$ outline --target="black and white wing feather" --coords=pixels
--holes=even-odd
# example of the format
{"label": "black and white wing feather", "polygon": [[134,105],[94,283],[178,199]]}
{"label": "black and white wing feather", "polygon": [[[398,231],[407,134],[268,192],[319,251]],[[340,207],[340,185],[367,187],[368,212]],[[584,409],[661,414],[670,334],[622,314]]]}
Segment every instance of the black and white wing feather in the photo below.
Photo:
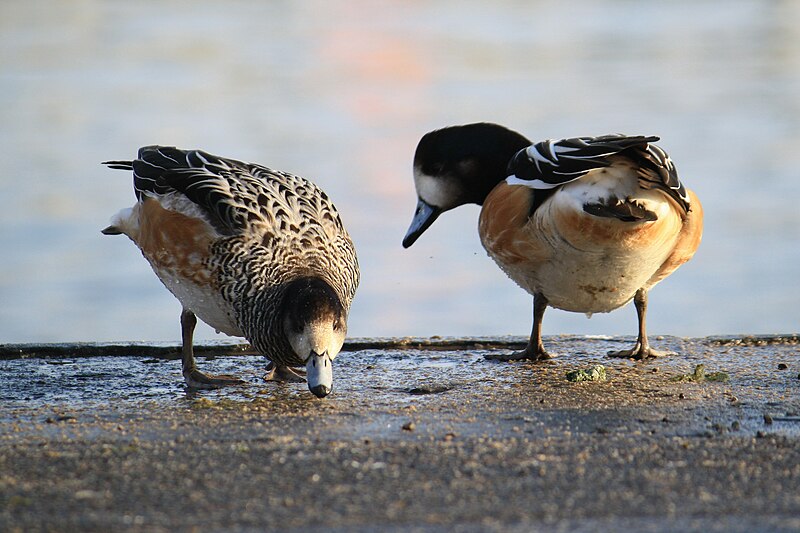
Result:
{"label": "black and white wing feather", "polygon": [[686,190],[679,180],[674,165],[666,153],[659,147],[652,143],[660,139],[655,136],[628,136],[616,134],[597,137],[583,137],[543,141],[532,145],[516,153],[509,162],[507,183],[514,185],[524,185],[536,190],[547,191],[579,179],[592,170],[610,166],[615,162],[614,156],[625,156],[638,165],[638,174],[641,185],[646,188],[661,188],[688,212],[689,200]]}
{"label": "black and white wing feather", "polygon": [[187,199],[217,231],[224,235],[238,234],[253,226],[261,226],[268,230],[282,231],[292,224],[312,221],[325,225],[331,225],[334,233],[343,229],[342,223],[326,194],[312,183],[297,176],[258,165],[220,157],[198,150],[183,150],[172,147],[148,146],[140,149],[136,161],[110,161],[105,163],[112,168],[133,171],[135,192],[138,199],[150,196],[185,204]]}

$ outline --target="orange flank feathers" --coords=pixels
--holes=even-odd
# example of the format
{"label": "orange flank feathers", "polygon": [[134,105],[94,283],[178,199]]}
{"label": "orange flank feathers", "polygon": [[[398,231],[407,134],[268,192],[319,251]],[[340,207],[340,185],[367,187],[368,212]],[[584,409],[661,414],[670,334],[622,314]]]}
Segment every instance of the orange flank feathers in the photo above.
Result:
{"label": "orange flank feathers", "polygon": [[537,236],[535,227],[529,223],[529,216],[533,198],[533,191],[527,187],[511,186],[501,182],[492,191],[484,202],[479,219],[479,232],[482,244],[491,256],[501,258],[502,264],[515,265],[523,264],[532,269],[549,259],[549,252],[539,236]]}
{"label": "orange flank feathers", "polygon": [[168,271],[187,281],[200,285],[209,285],[213,282],[210,273],[204,264],[210,253],[210,246],[214,237],[212,228],[203,220],[187,216],[177,211],[164,209],[156,199],[144,198],[139,213],[139,233],[135,241],[155,270]]}
{"label": "orange flank feathers", "polygon": [[703,208],[698,198],[692,190],[687,190],[691,203],[691,207],[684,220],[676,243],[671,253],[658,270],[649,280],[648,286],[652,286],[666,278],[679,267],[690,260],[694,255],[700,244],[703,231]]}

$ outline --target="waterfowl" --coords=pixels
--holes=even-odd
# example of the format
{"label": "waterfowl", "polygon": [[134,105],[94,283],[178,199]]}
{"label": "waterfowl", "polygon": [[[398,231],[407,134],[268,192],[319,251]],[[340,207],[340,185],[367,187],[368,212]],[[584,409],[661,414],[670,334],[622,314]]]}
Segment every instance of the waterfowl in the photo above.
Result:
{"label": "waterfowl", "polygon": [[183,150],[173,147],[149,146],[141,148],[133,161],[105,161],[110,168],[132,171],[136,203],[113,217],[111,224],[101,232],[108,235],[125,234],[136,244],[166,288],[181,302],[182,372],[188,387],[213,388],[243,382],[234,376],[212,376],[197,370],[191,341],[198,317],[215,329],[228,335],[245,337],[253,347],[269,359],[267,379],[302,380],[301,373],[291,369],[305,366],[309,390],[321,399],[332,391],[333,382],[332,363],[344,343],[350,306],[360,280],[356,250],[333,203],[321,189],[304,178],[254,164],[223,158],[198,150]]}
{"label": "waterfowl", "polygon": [[655,143],[659,137],[615,135],[549,140],[533,143],[518,133],[496,124],[478,123],[435,130],[421,137],[414,156],[414,178],[418,201],[415,215],[402,245],[409,248],[441,213],[467,203],[480,204],[479,237],[490,258],[517,284],[533,296],[533,327],[527,347],[520,352],[490,356],[502,360],[544,360],[550,358],[542,343],[542,319],[547,306],[587,314],[609,312],[633,300],[638,318],[638,335],[634,348],[608,353],[612,356],[642,359],[662,354],[650,346],[646,331],[648,291],[693,256],[701,240],[703,221],[702,206],[694,193],[684,187],[669,156]]}

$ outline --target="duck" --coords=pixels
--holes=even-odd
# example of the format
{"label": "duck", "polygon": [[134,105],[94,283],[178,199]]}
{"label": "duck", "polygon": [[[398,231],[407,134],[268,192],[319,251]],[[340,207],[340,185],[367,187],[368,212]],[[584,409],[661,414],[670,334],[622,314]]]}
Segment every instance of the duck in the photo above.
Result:
{"label": "duck", "polygon": [[533,327],[527,344],[522,351],[487,355],[488,359],[543,361],[551,358],[542,341],[542,320],[547,307],[587,314],[611,312],[633,300],[638,319],[637,340],[632,348],[607,353],[611,356],[641,360],[665,354],[651,347],[645,326],[649,290],[693,257],[700,243],[703,229],[703,209],[696,195],[679,181],[675,165],[653,136],[614,134],[532,142],[519,133],[497,124],[484,122],[446,127],[426,133],[417,144],[413,165],[417,204],[413,219],[402,243],[409,248],[442,213],[468,203],[481,205],[478,226],[480,241],[490,257],[509,278],[533,297]]}
{"label": "duck", "polygon": [[183,150],[175,147],[153,145],[140,148],[136,159],[103,162],[112,169],[132,171],[136,203],[113,216],[110,225],[101,231],[106,235],[125,235],[135,243],[162,283],[181,303],[182,373],[187,387],[195,389],[216,388],[244,383],[237,376],[205,374],[197,368],[193,351],[193,334],[198,318],[217,331],[244,338],[268,359],[266,380],[287,381],[307,381],[309,390],[320,399],[328,395],[333,389],[333,362],[344,344],[350,307],[360,280],[357,252],[334,204],[321,188],[305,178],[256,164],[216,156],[200,150]]}

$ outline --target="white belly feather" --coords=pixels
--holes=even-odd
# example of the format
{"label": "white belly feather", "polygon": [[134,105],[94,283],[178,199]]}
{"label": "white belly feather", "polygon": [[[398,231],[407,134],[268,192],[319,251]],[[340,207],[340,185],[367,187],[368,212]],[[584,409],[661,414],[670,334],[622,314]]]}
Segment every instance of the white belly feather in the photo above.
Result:
{"label": "white belly feather", "polygon": [[[501,255],[490,254],[511,279],[532,294],[538,291],[547,298],[550,306],[569,311],[586,313],[609,312],[629,302],[640,288],[649,288],[649,281],[673,250],[683,221],[672,203],[660,192],[638,188],[635,173],[611,172],[605,170],[561,188],[535,211],[525,229],[528,234],[542,243],[546,259],[533,266],[524,263],[504,264]],[[633,199],[658,216],[656,221],[629,222],[587,214],[582,208],[585,203],[607,199],[615,193],[620,197]]]}
{"label": "white belly feather", "polygon": [[219,292],[196,284],[180,277],[171,272],[158,269],[153,265],[151,265],[159,278],[166,287],[181,303],[184,308],[191,311],[199,318],[217,331],[233,336],[244,336],[236,324],[230,304],[223,299]]}
{"label": "white belly feather", "polygon": [[[232,307],[211,284],[198,284],[185,274],[190,273],[202,273],[203,267],[201,253],[184,253],[180,268],[174,250],[152,249],[142,245],[143,239],[153,232],[166,235],[163,230],[165,226],[142,224],[143,204],[138,202],[131,208],[123,209],[112,218],[112,224],[130,238],[139,247],[155,273],[165,286],[181,303],[184,309],[192,311],[197,317],[217,331],[234,336],[244,336],[236,323]],[[208,274],[195,276],[200,280],[208,280]],[[165,242],[169,241],[169,237],[161,237]],[[164,198],[158,198],[159,203]]]}

